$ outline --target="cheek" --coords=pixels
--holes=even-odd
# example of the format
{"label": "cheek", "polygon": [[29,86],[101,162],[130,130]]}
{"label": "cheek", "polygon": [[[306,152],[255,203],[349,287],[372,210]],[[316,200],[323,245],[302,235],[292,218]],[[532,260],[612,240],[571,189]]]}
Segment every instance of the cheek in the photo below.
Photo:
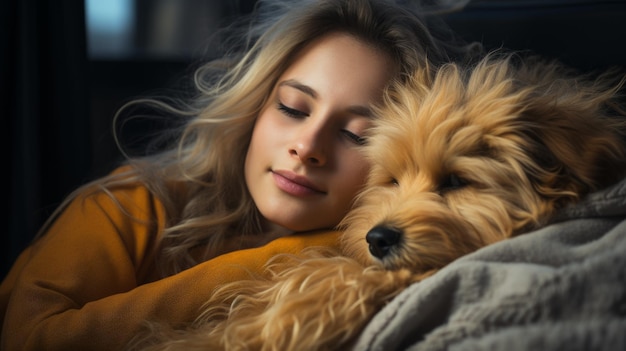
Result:
{"label": "cheek", "polygon": [[250,149],[254,146],[262,146],[273,139],[275,132],[278,128],[275,125],[274,118],[267,112],[262,112],[258,117],[253,129],[252,138],[250,144]]}
{"label": "cheek", "polygon": [[244,170],[247,182],[249,177],[252,176],[255,171],[259,171],[258,167],[263,167],[267,161],[265,158],[271,148],[271,143],[276,141],[275,131],[277,128],[273,126],[271,116],[267,116],[267,112],[262,112],[257,118],[252,133],[245,160],[245,166]]}
{"label": "cheek", "polygon": [[257,119],[252,134],[249,147],[248,148],[248,158],[257,154],[265,153],[265,150],[271,149],[276,144],[280,142],[281,138],[284,134],[283,130],[286,129],[279,122],[279,120],[269,112],[262,112]]}
{"label": "cheek", "polygon": [[364,185],[371,165],[366,160],[360,153],[353,152],[341,159],[340,164],[340,169],[338,173],[339,175],[337,181],[342,190],[345,194],[345,196],[352,198]]}

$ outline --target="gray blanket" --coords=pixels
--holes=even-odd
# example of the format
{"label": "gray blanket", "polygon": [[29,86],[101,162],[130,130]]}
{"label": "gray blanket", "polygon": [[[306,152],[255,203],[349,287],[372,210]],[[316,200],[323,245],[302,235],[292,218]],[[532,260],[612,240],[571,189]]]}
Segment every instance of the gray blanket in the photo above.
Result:
{"label": "gray blanket", "polygon": [[455,261],[433,276],[408,288],[374,317],[355,344],[354,350],[506,350],[626,350],[626,179],[616,185],[591,195],[579,204],[562,211],[554,223],[540,230],[489,246]]}

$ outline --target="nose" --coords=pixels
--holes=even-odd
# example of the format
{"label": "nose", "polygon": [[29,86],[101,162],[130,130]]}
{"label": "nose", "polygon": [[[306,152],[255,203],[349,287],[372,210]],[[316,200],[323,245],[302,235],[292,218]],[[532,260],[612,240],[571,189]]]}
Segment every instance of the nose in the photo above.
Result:
{"label": "nose", "polygon": [[303,128],[299,131],[293,144],[289,151],[291,155],[300,159],[303,164],[314,166],[321,166],[327,163],[327,151],[326,149],[328,146],[324,139],[323,130],[320,130],[311,126],[303,126]]}
{"label": "nose", "polygon": [[366,235],[366,240],[369,245],[369,250],[372,255],[380,259],[381,259],[388,255],[391,249],[399,244],[402,236],[402,232],[395,228],[383,225],[379,225],[372,228]]}

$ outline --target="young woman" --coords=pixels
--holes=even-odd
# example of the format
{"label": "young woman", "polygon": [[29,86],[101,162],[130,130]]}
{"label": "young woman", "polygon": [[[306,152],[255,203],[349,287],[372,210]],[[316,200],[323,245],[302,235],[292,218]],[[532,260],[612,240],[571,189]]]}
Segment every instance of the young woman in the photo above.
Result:
{"label": "young woman", "polygon": [[170,113],[188,118],[172,147],[154,155],[127,159],[127,163],[108,176],[81,187],[68,198],[43,229],[37,240],[21,255],[0,287],[0,311],[3,317],[2,350],[113,350],[123,348],[141,329],[145,321],[182,325],[193,320],[215,286],[257,272],[269,257],[280,252],[296,253],[308,245],[335,245],[336,232],[319,230],[334,228],[349,209],[352,199],[363,183],[369,166],[358,151],[371,120],[370,103],[375,103],[390,80],[400,79],[419,66],[448,59],[445,47],[432,37],[419,17],[384,0],[320,0],[295,4],[278,18],[268,17],[250,32],[263,28],[261,36],[248,38],[252,46],[240,56],[208,63],[196,72],[197,98],[183,108],[152,102]]}

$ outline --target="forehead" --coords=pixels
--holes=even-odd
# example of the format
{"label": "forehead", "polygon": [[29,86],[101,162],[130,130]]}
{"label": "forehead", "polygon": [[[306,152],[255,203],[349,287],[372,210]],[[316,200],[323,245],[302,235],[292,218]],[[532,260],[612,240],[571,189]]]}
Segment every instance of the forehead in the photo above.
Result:
{"label": "forehead", "polygon": [[352,35],[337,32],[327,34],[315,40],[300,50],[291,63],[279,78],[278,84],[286,80],[294,80],[312,88],[322,98],[349,92],[369,100],[373,95],[380,95],[382,90],[390,80],[396,69],[390,57],[383,52],[357,39]]}
{"label": "forehead", "polygon": [[352,53],[362,55],[366,57],[375,56],[379,59],[384,60],[386,64],[389,64],[389,68],[396,66],[393,62],[392,56],[381,47],[364,40],[355,35],[347,32],[338,31],[334,31],[322,35],[313,39],[296,52],[291,61],[292,65],[308,56],[311,59],[316,59],[311,56],[334,54],[341,55]]}

